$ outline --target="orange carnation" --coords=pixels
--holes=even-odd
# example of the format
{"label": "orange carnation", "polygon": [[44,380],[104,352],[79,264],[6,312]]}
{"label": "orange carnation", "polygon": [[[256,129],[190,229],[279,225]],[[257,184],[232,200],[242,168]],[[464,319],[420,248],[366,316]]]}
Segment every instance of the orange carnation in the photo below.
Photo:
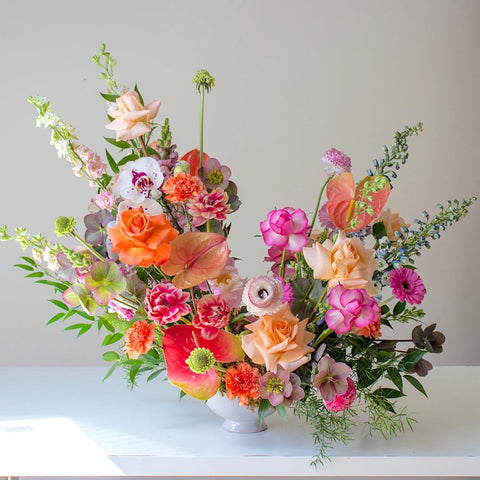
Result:
{"label": "orange carnation", "polygon": [[183,203],[198,196],[202,192],[204,188],[203,184],[199,178],[184,172],[178,172],[163,183],[162,191],[166,194],[166,199],[173,203]]}
{"label": "orange carnation", "polygon": [[120,260],[125,264],[143,267],[148,267],[152,265],[160,265],[166,262],[170,258],[171,250],[169,243],[173,241],[178,235],[178,231],[173,228],[164,214],[151,216],[147,213],[145,213],[142,206],[122,211],[117,225],[108,230],[108,235],[112,243],[112,251],[119,254]]}
{"label": "orange carnation", "polygon": [[124,351],[130,359],[138,359],[139,356],[148,352],[151,348],[155,339],[155,325],[145,320],[135,322],[131,328],[126,331],[125,338],[125,342]]}
{"label": "orange carnation", "polygon": [[225,377],[226,393],[228,398],[232,400],[237,397],[240,406],[247,406],[250,398],[254,400],[259,399],[259,385],[260,373],[258,369],[250,366],[247,362],[242,362],[237,365],[237,368],[232,366],[228,368]]}
{"label": "orange carnation", "polygon": [[380,321],[376,321],[362,328],[352,327],[352,330],[355,334],[369,338],[380,338],[382,334],[381,331],[381,325],[382,325]]}

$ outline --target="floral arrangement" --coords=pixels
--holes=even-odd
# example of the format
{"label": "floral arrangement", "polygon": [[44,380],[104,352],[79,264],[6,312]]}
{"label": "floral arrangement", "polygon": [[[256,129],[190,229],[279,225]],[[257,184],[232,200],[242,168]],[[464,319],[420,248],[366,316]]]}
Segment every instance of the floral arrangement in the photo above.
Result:
{"label": "floral arrangement", "polygon": [[[257,409],[260,420],[272,407],[285,419],[288,409],[311,424],[318,450],[313,463],[327,459],[327,449],[336,441],[347,442],[358,411],[365,411],[368,425],[386,436],[398,433],[414,421],[394,403],[403,395],[406,381],[426,396],[420,379],[433,368],[424,354],[441,352],[445,337],[434,324],[423,326],[421,303],[427,290],[414,265],[415,256],[444,230],[465,215],[475,198],[441,205],[438,213],[408,225],[400,215],[385,207],[397,171],[408,159],[407,138],[422,131],[422,123],[396,133],[391,148],[383,147],[383,158],[377,161],[358,184],[350,173],[351,159],[334,147],[322,156],[327,177],[310,220],[301,208],[287,207],[269,211],[259,226],[267,251],[268,274],[249,279],[241,278],[226,240],[232,227],[227,218],[241,206],[230,168],[203,151],[203,112],[205,95],[214,87],[214,78],[203,69],[192,79],[201,96],[200,147],[179,157],[168,119],[156,124],[161,101],[144,102],[137,85],[132,89],[118,86],[113,74],[114,60],[103,46],[93,60],[100,68],[108,90],[100,95],[108,102],[106,129],[116,134],[108,142],[104,158],[78,142],[73,128],[60,120],[45,97],[28,98],[38,111],[37,125],[51,129],[51,143],[59,155],[72,164],[74,174],[85,178],[96,191],[81,228],[72,217],[60,217],[54,222],[57,236],[74,238],[74,247],[48,241],[43,235],[33,236],[20,227],[10,236],[6,226],[0,229],[0,240],[15,240],[32,252],[18,266],[38,283],[49,285],[62,297],[49,300],[60,310],[47,322],[70,321],[66,329],[76,331],[79,337],[95,326],[106,334],[102,345],[120,345],[102,356],[112,364],[106,378],[119,366],[125,368],[132,386],[140,374],[148,374],[148,382],[162,374],[184,394],[203,401],[219,393],[247,408]],[[387,333],[399,323],[415,322],[411,338],[395,340]]]}

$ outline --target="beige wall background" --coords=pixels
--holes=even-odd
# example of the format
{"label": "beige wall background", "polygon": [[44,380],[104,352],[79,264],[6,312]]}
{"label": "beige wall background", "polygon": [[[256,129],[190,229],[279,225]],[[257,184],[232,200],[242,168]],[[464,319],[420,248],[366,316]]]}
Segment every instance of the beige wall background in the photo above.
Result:
{"label": "beige wall background", "polygon": [[[230,244],[235,256],[243,258],[240,268],[244,275],[262,274],[268,266],[261,262],[267,250],[258,235],[258,224],[272,208],[291,205],[312,213],[319,188],[325,177],[319,157],[333,145],[351,155],[357,180],[362,177],[384,144],[390,144],[394,131],[423,120],[425,133],[411,140],[411,159],[400,171],[388,205],[410,222],[426,209],[434,213],[437,202],[480,194],[480,32],[480,2],[463,0],[368,1],[186,1],[35,1],[2,3],[0,58],[2,85],[0,205],[0,224],[24,226],[55,240],[53,221],[59,215],[73,215],[81,223],[93,191],[83,180],[73,176],[69,165],[49,146],[49,132],[35,128],[35,111],[25,98],[35,93],[49,97],[59,116],[76,127],[81,142],[104,154],[105,103],[96,93],[104,87],[90,58],[103,41],[118,61],[117,79],[130,87],[137,81],[146,100],[162,99],[161,119],[168,115],[180,153],[198,146],[199,97],[190,81],[197,68],[206,68],[216,77],[217,85],[206,103],[205,150],[231,167],[244,206],[235,214]],[[435,323],[448,336],[444,355],[427,357],[435,364],[480,365],[478,297],[480,282],[478,203],[467,218],[446,233],[416,262],[429,292],[423,305],[428,323]],[[22,252],[16,243],[0,244],[1,320],[0,365],[101,365],[101,338],[93,331],[78,340],[60,324],[43,326],[57,310],[45,300],[52,297],[50,289],[24,279],[21,271],[11,267]]]}

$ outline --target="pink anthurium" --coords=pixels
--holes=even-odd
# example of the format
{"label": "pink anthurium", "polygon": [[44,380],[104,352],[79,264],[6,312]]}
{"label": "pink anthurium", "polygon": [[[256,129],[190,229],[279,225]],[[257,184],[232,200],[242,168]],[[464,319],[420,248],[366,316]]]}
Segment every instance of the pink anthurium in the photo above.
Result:
{"label": "pink anthurium", "polygon": [[162,265],[162,271],[168,275],[175,276],[172,281],[174,286],[181,289],[189,288],[198,285],[206,280],[215,279],[222,273],[226,265],[229,255],[229,249],[225,237],[219,234],[206,232],[188,232],[180,235],[170,244],[171,248],[171,255],[168,261]]}
{"label": "pink anthurium", "polygon": [[[390,193],[390,184],[386,181],[385,186],[381,189],[368,195],[372,199],[363,198],[363,194],[366,183],[372,184],[380,179],[385,178],[380,176],[367,176],[356,187],[352,173],[344,173],[331,179],[327,186],[326,192],[328,200],[326,208],[329,216],[335,226],[346,233],[361,230],[379,215],[385,205]],[[358,210],[358,202],[365,202],[371,209],[370,214],[366,211]],[[358,222],[354,228],[349,223],[353,218]]]}
{"label": "pink anthurium", "polygon": [[174,325],[164,331],[162,344],[167,370],[167,377],[170,383],[180,388],[187,394],[199,400],[206,400],[216,394],[220,383],[220,379],[214,367],[216,362],[222,362],[229,363],[243,360],[244,356],[239,337],[220,329],[215,339],[209,340],[202,337],[199,330],[190,325]]}

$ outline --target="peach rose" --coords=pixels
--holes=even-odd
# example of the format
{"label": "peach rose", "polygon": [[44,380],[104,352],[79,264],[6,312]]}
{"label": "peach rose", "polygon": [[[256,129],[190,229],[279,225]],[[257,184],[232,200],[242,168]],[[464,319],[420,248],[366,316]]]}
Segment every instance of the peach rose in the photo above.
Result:
{"label": "peach rose", "polygon": [[378,293],[373,284],[372,279],[376,266],[375,260],[373,254],[373,250],[366,249],[361,240],[357,237],[351,238],[347,238],[343,235],[339,234],[334,245],[328,238],[323,244],[316,243],[311,247],[306,247],[302,250],[307,263],[314,271],[314,276],[316,279],[329,280],[328,287],[332,288],[340,283],[347,289],[365,289],[370,296],[374,296]]}
{"label": "peach rose", "polygon": [[394,242],[398,240],[398,238],[395,234],[396,231],[401,231],[401,227],[405,226],[409,227],[410,225],[405,223],[404,219],[397,213],[391,213],[391,211],[388,207],[387,209],[383,210],[379,216],[375,219],[374,223],[382,222],[384,224],[387,235],[390,241]]}
{"label": "peach rose", "polygon": [[113,227],[108,230],[108,235],[113,245],[111,250],[119,255],[120,260],[129,265],[136,265],[142,267],[147,267],[153,265],[160,265],[166,262],[170,258],[171,250],[169,243],[173,241],[178,235],[178,231],[173,228],[164,214],[151,216],[143,211],[143,206],[122,211],[118,223]]}
{"label": "peach rose", "polygon": [[265,364],[268,371],[276,372],[277,365],[281,366],[286,370],[290,372],[309,361],[308,354],[315,350],[307,345],[314,339],[314,334],[305,331],[308,319],[301,321],[291,313],[287,302],[280,310],[271,315],[265,315],[245,327],[253,333],[241,337],[243,351],[257,364]]}
{"label": "peach rose", "polygon": [[116,99],[117,109],[108,111],[108,115],[114,118],[112,122],[106,125],[105,128],[116,131],[116,140],[128,140],[140,137],[145,134],[149,133],[153,126],[152,121],[157,116],[161,101],[153,101],[147,105],[142,105],[136,91],[128,91]]}

